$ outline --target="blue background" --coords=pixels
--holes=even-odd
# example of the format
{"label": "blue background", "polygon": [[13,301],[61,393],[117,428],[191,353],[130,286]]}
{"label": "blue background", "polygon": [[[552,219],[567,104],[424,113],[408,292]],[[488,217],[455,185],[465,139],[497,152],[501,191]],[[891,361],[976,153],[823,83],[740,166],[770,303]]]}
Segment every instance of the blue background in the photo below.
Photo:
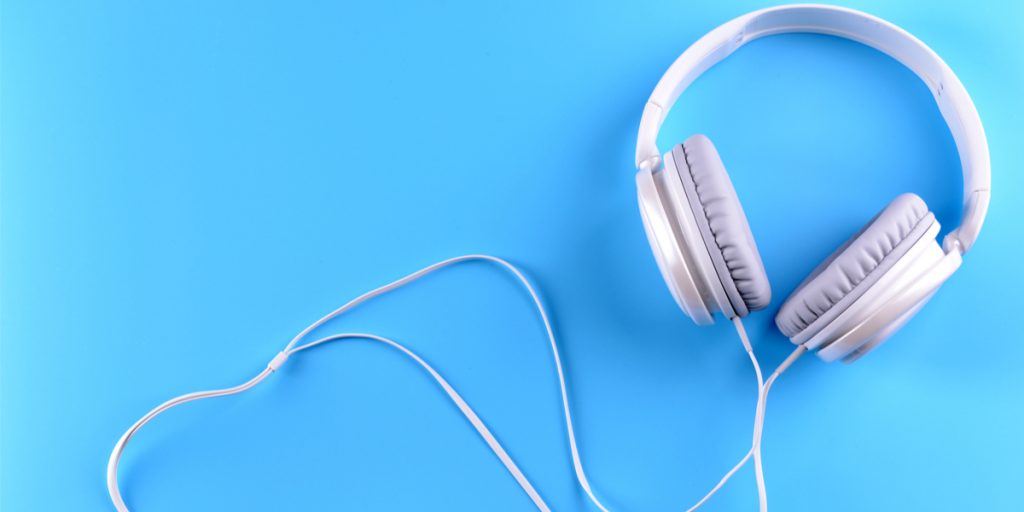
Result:
{"label": "blue background", "polygon": [[[189,1],[158,3],[4,2],[2,17],[2,312],[0,366],[0,509],[20,510],[110,510],[103,473],[111,445],[136,418],[164,399],[187,391],[232,385],[254,375],[301,327],[355,295],[439,259],[468,252],[495,253],[521,264],[538,283],[554,315],[568,369],[584,461],[599,495],[615,510],[682,510],[705,492],[748,448],[755,393],[750,367],[728,323],[699,329],[676,309],[650,256],[635,202],[632,154],[642,104],[671,61],[703,33],[762,2],[428,2],[300,2],[277,6]],[[771,502],[775,510],[1020,510],[1023,342],[1016,321],[1020,290],[1024,62],[1020,2],[850,2],[905,27],[942,55],[970,90],[989,134],[995,190],[985,229],[962,269],[892,343],[851,367],[804,358],[779,383],[770,405],[764,449]],[[180,408],[143,430],[122,461],[121,488],[135,510],[531,510],[528,499],[425,374],[393,351],[367,342],[348,342],[306,353],[250,394]],[[894,61],[856,43],[800,34],[754,42],[695,83],[662,131],[662,149],[700,131],[716,142],[744,204],[775,290],[773,304],[747,321],[763,364],[773,368],[792,348],[773,326],[773,312],[805,274],[899,192],[913,191],[925,198],[946,230],[958,221],[961,186],[955,147],[924,85]],[[472,263],[441,274],[354,312],[328,329],[373,331],[405,342],[437,366],[481,413],[555,510],[590,510],[572,475],[551,358],[529,300],[502,271]],[[757,506],[752,471],[747,467],[707,510],[752,510]]]}

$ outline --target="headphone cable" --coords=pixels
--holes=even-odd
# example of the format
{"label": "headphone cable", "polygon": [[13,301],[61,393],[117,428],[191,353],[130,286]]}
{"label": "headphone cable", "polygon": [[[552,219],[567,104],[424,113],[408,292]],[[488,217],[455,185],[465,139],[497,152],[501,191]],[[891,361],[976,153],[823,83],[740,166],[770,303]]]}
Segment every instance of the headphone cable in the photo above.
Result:
{"label": "headphone cable", "polygon": [[[549,318],[537,292],[518,268],[503,259],[487,255],[465,255],[441,261],[359,296],[324,316],[301,331],[268,364],[259,374],[242,384],[233,387],[185,394],[167,401],[153,409],[133,424],[119,439],[112,450],[107,467],[107,486],[110,497],[118,512],[129,512],[118,487],[118,464],[127,444],[142,427],[160,414],[176,406],[198,400],[239,394],[250,389],[278,370],[294,354],[328,342],[346,339],[364,339],[378,342],[396,349],[411,359],[428,372],[472,425],[539,510],[549,512],[549,507],[483,421],[448,382],[433,367],[407,347],[393,340],[373,334],[361,333],[347,333],[331,335],[303,344],[298,343],[319,327],[364,302],[410,283],[440,269],[465,261],[485,261],[499,265],[513,274],[529,294],[544,325],[557,372],[566,430],[575,474],[579,484],[593,504],[603,512],[610,512],[594,494],[582,465],[573,426],[566,382],[558,347]],[[708,494],[688,511],[694,511],[705,503],[744,465],[753,457],[755,461],[761,511],[766,512],[767,508],[765,487],[760,460],[760,448],[766,397],[773,383],[806,349],[801,346],[780,365],[767,380],[763,380],[761,369],[741,321],[734,317],[733,322],[754,368],[758,384],[758,399],[755,417],[754,438],[750,451],[721,480]]]}
{"label": "headphone cable", "polygon": [[750,449],[734,467],[730,469],[714,487],[699,501],[686,512],[691,512],[695,511],[702,506],[732,478],[736,472],[749,462],[752,457],[755,462],[755,475],[757,483],[760,512],[767,512],[767,493],[761,461],[761,444],[767,397],[768,393],[778,377],[788,369],[807,350],[805,346],[799,345],[772,373],[767,380],[762,382],[760,366],[757,361],[743,325],[739,317],[734,317],[733,323],[742,342],[752,361],[758,380],[758,396],[755,413],[752,444]]}

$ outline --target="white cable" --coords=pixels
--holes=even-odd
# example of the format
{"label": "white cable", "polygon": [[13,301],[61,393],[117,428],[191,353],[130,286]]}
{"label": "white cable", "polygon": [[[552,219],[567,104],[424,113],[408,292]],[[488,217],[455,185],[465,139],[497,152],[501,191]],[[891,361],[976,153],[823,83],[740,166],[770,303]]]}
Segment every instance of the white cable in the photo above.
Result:
{"label": "white cable", "polygon": [[409,283],[432,272],[456,263],[473,260],[487,261],[498,264],[513,273],[530,295],[542,319],[550,344],[557,372],[570,448],[577,480],[592,502],[603,512],[608,512],[607,508],[595,497],[585,474],[576,443],[564,374],[557,345],[548,316],[535,290],[526,278],[515,266],[499,258],[486,255],[466,255],[442,261],[357,297],[312,324],[299,333],[268,365],[260,374],[243,384],[232,388],[186,394],[165,402],[145,415],[129,428],[116,444],[109,459],[107,471],[107,484],[110,497],[118,512],[129,512],[118,489],[117,474],[118,462],[128,442],[139,429],[158,415],[173,407],[195,400],[231,395],[246,391],[260,382],[286,362],[292,354],[332,340],[358,337],[382,342],[399,350],[414,360],[430,373],[470,422],[541,511],[548,512],[549,508],[480,418],[442,376],[414,353],[398,343],[379,336],[353,333],[330,336],[296,347],[297,343],[323,324],[363,302]]}
{"label": "white cable", "polygon": [[[740,338],[742,344],[752,363],[757,381],[757,405],[755,409],[755,428],[756,424],[757,411],[760,409],[760,402],[764,387],[764,382],[761,367],[755,355],[747,334],[740,317],[736,316],[731,320]],[[693,512],[703,505],[741,468],[749,461],[752,455],[755,457],[755,466],[760,467],[759,461],[760,461],[759,451],[757,452],[752,448],[718,483],[710,492],[688,510],[687,512]]]}
{"label": "white cable", "polygon": [[[776,380],[784,372],[808,349],[801,344],[778,366],[764,383],[760,390],[755,415],[752,444],[750,449],[732,469],[725,474],[715,487],[696,504],[686,512],[693,512],[703,505],[727,483],[737,471],[745,465],[753,457],[759,458],[767,398],[768,393]],[[767,512],[767,493],[762,470],[755,467],[758,487],[759,507],[760,512]],[[744,330],[741,338],[745,337]],[[742,328],[741,324],[738,330]]]}
{"label": "white cable", "polygon": [[744,466],[750,459],[753,453],[753,448],[750,449],[740,461],[728,472],[722,478],[711,491],[693,506],[686,511],[689,512],[693,512],[702,506],[728,482],[736,472]]}
{"label": "white cable", "polygon": [[[775,370],[766,382],[758,402],[758,411],[755,418],[755,427],[753,445],[751,449],[756,459],[760,459],[761,446],[768,393],[778,377],[796,361],[808,349],[803,345],[799,345]],[[760,512],[768,512],[766,485],[762,468],[758,465],[756,469]]]}
{"label": "white cable", "polygon": [[[740,317],[736,316],[731,319],[743,346],[751,361],[757,381],[757,404],[755,408],[755,432],[756,434],[757,414],[760,409],[760,404],[765,385],[761,368],[755,355],[747,333]],[[755,462],[755,469],[758,474],[758,482],[762,481],[761,472],[761,464],[760,449],[755,450],[753,444],[751,449],[718,483],[711,491],[686,512],[693,512],[702,506],[741,468],[753,457]],[[759,486],[759,501],[764,503],[766,498],[761,486]]]}
{"label": "white cable", "polygon": [[119,492],[117,477],[117,471],[120,458],[127,444],[139,429],[158,415],[173,407],[189,402],[202,399],[238,394],[251,388],[265,379],[273,371],[269,366],[256,376],[243,384],[230,388],[185,394],[167,401],[153,409],[133,424],[121,437],[115,445],[108,461],[107,472],[107,482],[108,492],[117,512],[129,512]]}
{"label": "white cable", "polygon": [[[760,367],[754,353],[740,316],[733,317],[733,323],[754,366],[758,382],[758,387],[757,400],[755,410],[755,423],[757,420],[757,409],[760,405],[765,387]],[[764,484],[763,467],[760,446],[755,444],[752,449],[756,480],[758,489],[758,496],[760,508],[760,512],[767,512],[767,499],[766,488]]]}

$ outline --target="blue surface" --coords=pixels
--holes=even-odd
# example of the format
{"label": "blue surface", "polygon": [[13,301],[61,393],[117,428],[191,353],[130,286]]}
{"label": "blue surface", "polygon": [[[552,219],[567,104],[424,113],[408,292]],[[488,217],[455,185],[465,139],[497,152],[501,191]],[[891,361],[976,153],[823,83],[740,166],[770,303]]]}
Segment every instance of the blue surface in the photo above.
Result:
{"label": "blue surface", "polygon": [[[236,384],[257,372],[301,327],[355,295],[436,260],[467,252],[490,252],[518,262],[536,279],[553,313],[564,347],[585,465],[600,496],[615,510],[680,510],[700,497],[747,449],[755,395],[751,370],[728,323],[699,329],[675,309],[650,256],[635,202],[632,156],[641,107],[662,72],[683,49],[712,27],[764,3],[716,2],[701,6],[666,1],[574,4],[452,2],[269,6],[176,1],[165,5],[5,2],[2,21],[2,321],[0,325],[0,510],[110,510],[103,475],[108,452],[122,431],[150,407],[181,392]],[[1020,2],[851,2],[907,28],[943,56],[971,91],[989,134],[995,190],[987,225],[963,268],[895,340],[853,367],[804,359],[780,382],[769,406],[765,461],[773,510],[1019,510],[1024,342],[1014,318],[1024,280],[1020,271],[1024,65]],[[129,449],[120,476],[126,499],[139,511],[218,510],[531,510],[530,502],[427,376],[394,352],[366,342],[350,342],[304,354],[251,394],[184,407],[148,426]],[[776,365],[792,347],[773,327],[773,310],[817,262],[901,191],[923,195],[946,230],[958,220],[961,186],[954,145],[925,87],[894,61],[857,44],[819,36],[783,36],[751,44],[697,82],[667,123],[662,148],[700,131],[715,140],[744,204],[773,284],[773,305],[747,322],[766,367]],[[330,329],[371,331],[403,340],[442,370],[486,419],[555,510],[590,510],[572,475],[550,354],[527,298],[503,272],[473,263],[444,273],[352,313]],[[746,468],[707,510],[752,510],[757,506],[751,468]]]}

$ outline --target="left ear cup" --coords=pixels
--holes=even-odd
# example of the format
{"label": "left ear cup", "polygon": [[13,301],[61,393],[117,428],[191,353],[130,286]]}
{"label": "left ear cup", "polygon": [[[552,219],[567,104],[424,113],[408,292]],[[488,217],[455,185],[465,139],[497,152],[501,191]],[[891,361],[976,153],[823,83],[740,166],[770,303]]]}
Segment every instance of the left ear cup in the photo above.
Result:
{"label": "left ear cup", "polygon": [[639,203],[647,237],[664,280],[680,308],[699,325],[713,324],[713,313],[717,311],[729,318],[748,315],[750,311],[765,307],[770,301],[770,286],[747,220],[735,191],[715,148],[704,135],[695,135],[665,155],[664,164],[656,169],[642,167],[636,175]]}
{"label": "left ear cup", "polygon": [[751,311],[763,308],[770,302],[771,294],[769,281],[746,217],[734,188],[717,151],[712,143],[706,136],[697,134],[691,137],[672,150],[673,158],[669,159],[674,164],[686,195],[686,199],[698,226],[703,244],[701,250],[706,251],[712,261],[716,279],[720,282],[736,315],[744,317]]}
{"label": "left ear cup", "polygon": [[[795,343],[805,343],[828,327],[859,300],[866,299],[865,295],[875,285],[893,288],[900,275],[912,277],[916,271],[911,260],[921,259],[916,253],[943,254],[934,239],[939,226],[922,199],[914,194],[903,194],[891,202],[863,228],[835,251],[803,281],[781,307],[776,318],[777,327]],[[901,260],[906,260],[903,266],[896,268]],[[832,337],[841,337],[841,332]],[[842,358],[847,354],[836,354]]]}

